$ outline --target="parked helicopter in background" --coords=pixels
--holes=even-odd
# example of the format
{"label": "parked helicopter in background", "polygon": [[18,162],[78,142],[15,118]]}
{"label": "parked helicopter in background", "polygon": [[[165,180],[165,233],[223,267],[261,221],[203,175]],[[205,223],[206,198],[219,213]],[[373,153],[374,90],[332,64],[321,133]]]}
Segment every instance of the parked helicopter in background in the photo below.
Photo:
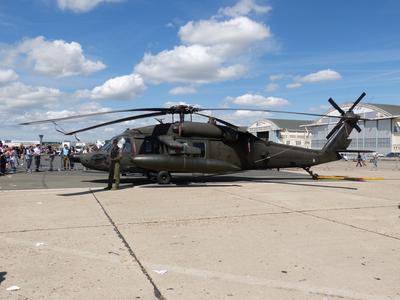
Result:
{"label": "parked helicopter in background", "polygon": [[[307,149],[301,147],[286,145],[260,139],[244,129],[219,118],[206,115],[202,111],[221,111],[244,110],[229,108],[201,108],[188,105],[178,105],[167,108],[138,108],[80,115],[22,123],[21,125],[37,124],[47,122],[55,123],[60,121],[113,113],[146,111],[147,113],[131,116],[99,124],[71,132],[62,132],[67,135],[73,135],[85,131],[122,122],[170,114],[179,116],[179,121],[168,123],[160,123],[155,125],[127,130],[113,138],[96,152],[79,155],[80,162],[86,167],[97,170],[108,171],[110,164],[109,154],[112,146],[111,141],[117,139],[121,150],[121,172],[140,172],[161,184],[168,184],[171,180],[171,173],[201,173],[216,174],[231,173],[254,169],[291,168],[302,168],[310,174],[314,180],[319,177],[310,170],[312,166],[342,159],[340,152],[358,152],[357,150],[347,151],[350,141],[349,136],[353,129],[361,131],[357,123],[362,118],[352,111],[366,94],[362,93],[347,112],[343,111],[330,97],[329,103],[339,112],[341,116],[327,116],[331,118],[339,118],[338,122],[327,136],[327,142],[321,150]],[[252,109],[245,110],[268,112],[296,114],[322,117],[328,115],[285,111]],[[198,115],[208,118],[208,123],[192,122],[192,115]],[[185,115],[190,115],[190,121],[185,121]]]}

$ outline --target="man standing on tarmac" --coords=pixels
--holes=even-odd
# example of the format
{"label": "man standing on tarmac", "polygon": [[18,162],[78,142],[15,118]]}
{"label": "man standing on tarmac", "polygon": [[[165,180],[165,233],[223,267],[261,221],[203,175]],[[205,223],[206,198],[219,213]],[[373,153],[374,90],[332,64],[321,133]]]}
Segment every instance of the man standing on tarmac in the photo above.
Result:
{"label": "man standing on tarmac", "polygon": [[110,154],[110,164],[108,182],[108,186],[104,189],[110,190],[112,187],[112,185],[115,178],[115,185],[113,189],[119,189],[120,177],[120,161],[121,157],[120,150],[118,146],[118,142],[117,139],[114,139],[112,144],[112,148]]}

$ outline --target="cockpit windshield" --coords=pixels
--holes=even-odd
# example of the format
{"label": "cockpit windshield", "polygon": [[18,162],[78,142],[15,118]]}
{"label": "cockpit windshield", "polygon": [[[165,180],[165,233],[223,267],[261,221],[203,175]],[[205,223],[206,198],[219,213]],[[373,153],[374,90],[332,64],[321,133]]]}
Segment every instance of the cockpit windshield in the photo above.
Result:
{"label": "cockpit windshield", "polygon": [[110,140],[106,142],[100,149],[101,150],[106,152],[110,152],[112,147],[112,140]]}
{"label": "cockpit windshield", "polygon": [[118,143],[118,147],[120,148],[122,153],[131,153],[133,150],[131,139],[123,136],[118,136],[120,137],[115,137],[114,139],[107,141],[103,147],[102,146],[101,150],[109,153],[111,151],[112,147],[112,141],[115,139],[117,139]]}

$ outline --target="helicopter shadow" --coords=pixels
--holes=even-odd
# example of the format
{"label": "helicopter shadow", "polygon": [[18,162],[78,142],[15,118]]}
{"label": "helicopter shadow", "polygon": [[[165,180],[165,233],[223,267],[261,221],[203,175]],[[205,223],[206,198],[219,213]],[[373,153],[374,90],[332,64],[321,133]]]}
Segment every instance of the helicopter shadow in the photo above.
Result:
{"label": "helicopter shadow", "polygon": [[[210,175],[192,176],[184,175],[174,176],[172,184],[160,185],[151,181],[144,177],[129,177],[121,178],[120,185],[120,190],[132,188],[161,189],[175,188],[224,187],[242,187],[242,183],[279,184],[284,185],[333,189],[356,190],[358,188],[334,185],[312,184],[313,180],[305,176],[294,176],[290,174],[285,174],[282,176],[268,176],[264,178],[260,177],[235,175]],[[108,190],[98,187],[93,187],[86,191],[70,193],[59,194],[59,196],[77,196],[95,193],[107,192]],[[83,182],[107,185],[107,179],[94,179],[92,180],[84,180]],[[337,182],[337,180],[329,180],[329,182]]]}
{"label": "helicopter shadow", "polygon": [[[322,188],[340,189],[351,190],[357,190],[357,188],[351,187],[340,186],[332,185],[312,184],[307,182],[315,182],[311,178],[299,176],[300,177],[293,176],[275,177],[269,176],[265,178],[255,177],[250,176],[224,175],[210,175],[206,176],[202,176],[189,179],[192,183],[197,181],[205,184],[212,183],[205,186],[217,186],[213,183],[220,182],[218,183],[227,182],[237,182],[258,183],[279,184],[297,186],[313,187]],[[288,182],[290,181],[299,181],[297,182]],[[185,180],[183,177],[181,180]],[[331,182],[335,182],[332,179]],[[181,183],[183,185],[185,181]],[[196,184],[191,186],[197,186]]]}

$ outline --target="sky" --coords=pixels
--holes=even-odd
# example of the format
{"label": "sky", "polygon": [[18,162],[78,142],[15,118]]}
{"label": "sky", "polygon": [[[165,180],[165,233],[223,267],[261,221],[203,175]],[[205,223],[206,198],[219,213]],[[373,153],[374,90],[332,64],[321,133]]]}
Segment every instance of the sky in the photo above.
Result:
{"label": "sky", "polygon": [[[324,113],[330,108],[327,101],[331,96],[338,104],[353,101],[364,91],[368,94],[363,101],[369,103],[400,104],[400,2],[396,0],[338,0],[334,1],[302,0],[295,1],[283,0],[169,0],[2,0],[0,4],[0,139],[25,140],[38,140],[38,134],[44,134],[44,141],[72,139],[64,136],[54,129],[71,130],[87,127],[94,124],[128,116],[127,114],[112,114],[99,117],[52,124],[29,126],[17,125],[22,122],[112,110],[146,107],[164,107],[179,103],[208,107],[254,108]],[[126,129],[157,123],[153,118],[126,122],[78,134],[81,140],[108,139]],[[243,111],[213,114],[237,125],[248,125],[263,118],[294,118],[288,115]],[[164,120],[171,121],[167,115]]]}

